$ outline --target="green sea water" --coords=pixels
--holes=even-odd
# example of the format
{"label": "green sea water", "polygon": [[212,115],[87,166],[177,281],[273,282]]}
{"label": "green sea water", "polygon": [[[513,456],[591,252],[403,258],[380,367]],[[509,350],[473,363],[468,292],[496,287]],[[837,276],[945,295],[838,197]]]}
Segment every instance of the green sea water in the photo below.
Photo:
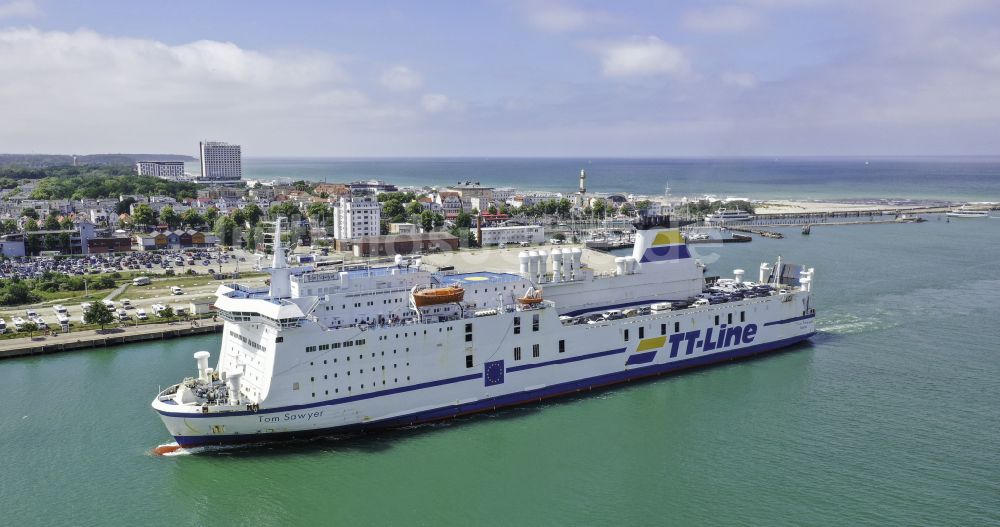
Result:
{"label": "green sea water", "polygon": [[579,396],[439,424],[364,436],[156,457],[148,450],[170,439],[149,404],[158,388],[193,373],[195,350],[218,351],[217,335],[0,362],[0,523],[7,525],[831,525],[1000,525],[1000,220],[950,221],[932,216],[924,225],[816,226],[809,237],[789,228],[784,240],[755,239],[751,244],[693,247],[715,275],[743,267],[753,277],[760,262],[776,257],[816,267],[815,299],[819,332],[810,343],[757,359],[699,370]]}

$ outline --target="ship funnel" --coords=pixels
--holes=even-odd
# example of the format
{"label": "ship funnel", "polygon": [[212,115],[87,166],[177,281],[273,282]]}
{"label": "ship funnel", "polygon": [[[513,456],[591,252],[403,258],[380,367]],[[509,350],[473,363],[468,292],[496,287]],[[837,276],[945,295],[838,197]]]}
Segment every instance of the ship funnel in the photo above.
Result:
{"label": "ship funnel", "polygon": [[539,260],[538,277],[537,282],[541,282],[545,281],[546,277],[546,273],[548,265],[548,257],[549,255],[546,251],[542,250],[539,253]]}
{"label": "ship funnel", "polygon": [[532,281],[536,280],[538,272],[539,255],[537,251],[528,251],[529,261],[528,275],[527,278]]}
{"label": "ship funnel", "polygon": [[273,245],[274,253],[272,262],[270,292],[270,298],[287,298],[291,296],[290,277],[290,270],[287,265],[281,238],[281,222],[286,219],[280,216],[275,223],[274,241]]}
{"label": "ship funnel", "polygon": [[573,263],[574,279],[580,279],[582,276],[581,270],[582,266],[581,258],[582,260],[582,250],[575,247],[571,249],[571,256]]}
{"label": "ship funnel", "polygon": [[770,269],[770,264],[765,262],[761,264],[760,268],[759,281],[762,284],[767,283],[769,276],[771,268]]}
{"label": "ship funnel", "polygon": [[198,372],[198,378],[202,380],[206,380],[206,372],[208,368],[208,360],[211,354],[207,351],[198,351],[193,355],[197,362]]}
{"label": "ship funnel", "polygon": [[739,284],[743,282],[743,277],[745,273],[746,272],[742,269],[736,269],[733,271],[734,275],[735,281],[738,285]]}
{"label": "ship funnel", "polygon": [[240,400],[240,384],[242,372],[238,371],[233,372],[229,372],[227,376],[229,385],[229,400],[230,404],[235,405],[239,404]]}
{"label": "ship funnel", "polygon": [[552,258],[552,282],[558,282],[562,280],[561,275],[563,259],[562,249],[557,248],[552,250],[551,254]]}
{"label": "ship funnel", "polygon": [[530,255],[526,251],[521,251],[518,255],[519,260],[520,264],[520,275],[524,278],[529,278],[530,266]]}

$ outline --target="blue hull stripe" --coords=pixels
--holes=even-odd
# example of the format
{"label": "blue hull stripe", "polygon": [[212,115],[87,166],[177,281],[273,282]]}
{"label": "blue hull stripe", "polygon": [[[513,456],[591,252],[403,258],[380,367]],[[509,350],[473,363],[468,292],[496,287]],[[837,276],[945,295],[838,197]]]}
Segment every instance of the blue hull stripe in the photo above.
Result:
{"label": "blue hull stripe", "polygon": [[467,414],[494,410],[501,407],[517,405],[606,386],[685,369],[731,360],[739,359],[782,348],[806,340],[815,333],[804,335],[758,345],[666,363],[630,369],[545,387],[530,391],[508,394],[461,405],[452,405],[389,419],[316,430],[307,430],[284,433],[200,436],[174,436],[177,443],[185,447],[204,445],[252,443],[367,431],[405,426],[451,418]]}
{"label": "blue hull stripe", "polygon": [[619,348],[611,350],[572,357],[543,362],[510,367],[506,369],[507,373],[531,369],[541,367],[568,363],[617,354],[624,353],[627,348]]}
{"label": "blue hull stripe", "polygon": [[793,318],[776,321],[769,322],[764,324],[764,326],[778,325],[781,324],[791,323],[812,318],[816,317],[814,312],[806,315]]}
{"label": "blue hull stripe", "polygon": [[639,353],[629,356],[626,362],[626,365],[643,364],[647,363],[652,362],[658,350],[654,350],[649,352]]}
{"label": "blue hull stripe", "polygon": [[[483,378],[483,373],[468,375],[396,388],[388,389],[375,392],[312,403],[267,409],[256,411],[249,411],[227,412],[224,416],[260,415],[293,411],[324,406],[341,404],[350,402],[417,390]],[[196,414],[159,411],[160,415],[188,418],[208,418],[219,417],[220,414]]]}

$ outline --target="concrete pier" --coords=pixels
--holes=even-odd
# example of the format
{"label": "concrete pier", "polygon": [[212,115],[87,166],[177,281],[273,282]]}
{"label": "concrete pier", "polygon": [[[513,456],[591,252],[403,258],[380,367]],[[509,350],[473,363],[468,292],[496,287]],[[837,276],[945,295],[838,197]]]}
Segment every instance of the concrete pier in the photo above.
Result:
{"label": "concrete pier", "polygon": [[54,336],[40,336],[0,340],[0,359],[87,349],[152,340],[159,340],[201,334],[221,332],[223,321],[214,322],[208,319],[195,320],[197,326],[187,321],[180,321],[172,323],[150,324],[125,328],[110,328],[102,332],[96,330],[64,333]]}

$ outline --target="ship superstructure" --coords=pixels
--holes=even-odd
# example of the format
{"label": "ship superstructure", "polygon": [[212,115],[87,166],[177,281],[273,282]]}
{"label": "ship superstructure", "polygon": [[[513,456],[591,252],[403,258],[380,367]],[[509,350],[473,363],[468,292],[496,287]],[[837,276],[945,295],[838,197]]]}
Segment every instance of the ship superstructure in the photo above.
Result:
{"label": "ship superstructure", "polygon": [[740,269],[730,278],[707,283],[701,265],[694,259],[674,223],[665,217],[649,217],[637,222],[633,255],[616,259],[614,272],[600,274],[583,262],[579,248],[520,252],[519,267],[508,272],[439,272],[419,261],[399,258],[385,267],[345,267],[332,271],[287,266],[277,221],[270,287],[220,286],[214,305],[225,322],[217,364],[210,368],[208,351],[195,352],[198,374],[159,393],[152,404],[180,446],[250,442],[409,425],[508,406],[778,349],[809,338],[815,331],[810,297],[814,270],[784,263],[762,264],[757,282],[746,282]]}

